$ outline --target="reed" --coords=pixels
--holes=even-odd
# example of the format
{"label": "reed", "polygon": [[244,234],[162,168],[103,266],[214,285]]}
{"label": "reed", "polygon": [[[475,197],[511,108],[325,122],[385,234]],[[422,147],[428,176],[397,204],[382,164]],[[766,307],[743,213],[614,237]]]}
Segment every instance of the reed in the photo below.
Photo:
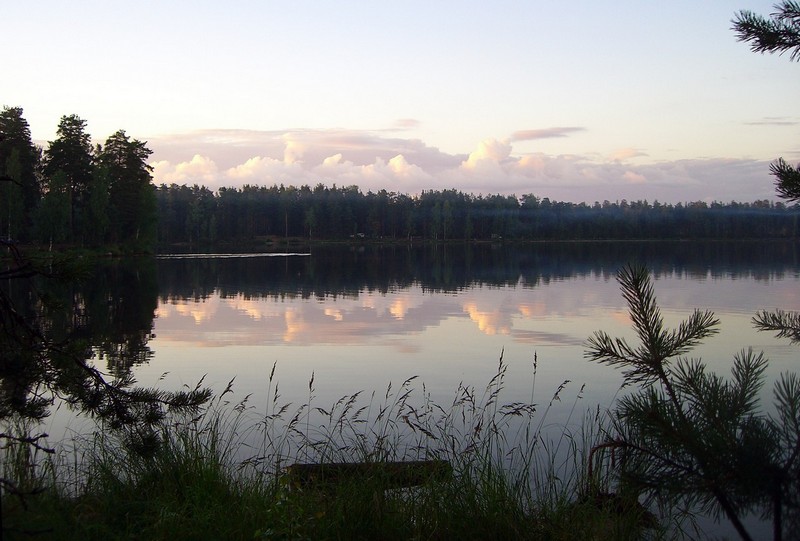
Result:
{"label": "reed", "polygon": [[[309,382],[307,403],[294,407],[282,401],[273,365],[267,386],[267,408],[257,412],[248,397],[233,403],[233,381],[200,414],[193,417],[173,415],[159,426],[161,445],[153,452],[142,456],[130,446],[131,437],[100,429],[52,457],[21,455],[18,449],[4,449],[3,477],[24,481],[37,489],[24,498],[3,497],[4,533],[8,539],[26,539],[35,532],[37,539],[508,539],[636,539],[663,536],[667,530],[659,526],[644,530],[634,513],[622,513],[580,499],[591,481],[596,487],[608,482],[600,475],[588,479],[586,456],[603,428],[602,414],[584,418],[584,428],[576,435],[566,427],[560,434],[547,436],[547,415],[566,391],[568,381],[561,385],[543,410],[528,402],[502,402],[507,368],[501,354],[496,373],[482,390],[460,383],[448,405],[435,404],[423,383],[412,377],[380,394],[355,392],[327,405],[316,404],[314,377]],[[418,487],[387,489],[378,478],[343,479],[325,490],[294,489],[286,483],[285,469],[292,463],[355,462],[379,463],[415,460],[448,461],[454,474],[434,478]],[[572,401],[570,417],[579,409],[582,388]]]}

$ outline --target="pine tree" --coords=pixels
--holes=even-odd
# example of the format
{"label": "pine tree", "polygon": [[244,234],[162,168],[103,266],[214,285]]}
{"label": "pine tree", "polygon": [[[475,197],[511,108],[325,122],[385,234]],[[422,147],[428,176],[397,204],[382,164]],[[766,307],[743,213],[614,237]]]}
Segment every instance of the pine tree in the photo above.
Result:
{"label": "pine tree", "polygon": [[149,250],[156,240],[156,209],[155,188],[152,183],[151,166],[146,162],[152,152],[145,143],[129,137],[123,130],[119,130],[107,139],[98,156],[98,162],[108,176],[109,206],[113,221],[110,225],[115,240],[124,244],[135,250]]}
{"label": "pine tree", "polygon": [[66,176],[66,192],[69,202],[69,241],[79,243],[83,241],[87,231],[91,228],[86,212],[89,196],[89,189],[93,174],[93,150],[90,136],[86,131],[87,122],[76,115],[62,116],[58,126],[57,138],[50,142],[45,154],[44,171],[49,183],[60,170]]}
{"label": "pine tree", "polygon": [[[33,212],[39,204],[42,190],[40,170],[41,162],[41,150],[33,144],[28,123],[24,118],[22,107],[4,107],[0,113],[0,175],[3,179],[2,187],[4,194],[13,199],[10,203],[7,199],[3,199],[4,204],[10,204],[15,207],[10,211],[6,208],[2,215],[5,222],[0,230],[7,239],[10,233],[14,238],[27,239]],[[8,231],[9,216],[14,223],[18,216],[20,222],[12,226],[12,231]]]}
{"label": "pine tree", "polygon": [[800,526],[800,380],[796,374],[782,375],[774,387],[776,416],[765,413],[759,399],[767,359],[751,350],[740,352],[734,359],[730,381],[712,373],[701,360],[684,357],[699,343],[717,332],[718,321],[711,312],[695,310],[676,330],[665,328],[648,272],[645,268],[628,266],[620,271],[618,277],[639,342],[637,346],[598,330],[588,341],[587,359],[623,368],[624,385],[637,385],[639,389],[620,399],[613,414],[613,434],[600,447],[620,450],[624,458],[618,464],[621,482],[635,491],[664,496],[671,500],[727,516],[743,540],[751,538],[741,519],[749,511],[758,511],[774,521],[774,539],[781,539],[782,532]]}
{"label": "pine tree", "polygon": [[[776,11],[771,14],[769,19],[745,9],[737,13],[733,21],[733,28],[739,41],[750,42],[752,51],[762,53],[782,53],[789,52],[790,61],[800,61],[800,2],[793,0],[785,0],[775,6]],[[778,194],[789,201],[800,202],[800,165],[793,167],[780,158],[770,166],[771,174],[775,177]]]}
{"label": "pine tree", "polygon": [[752,51],[762,53],[766,52],[782,54],[789,51],[791,61],[800,61],[800,2],[793,0],[785,0],[775,6],[776,11],[772,13],[769,19],[748,10],[743,10],[737,13],[733,22],[733,27],[739,41],[750,42]]}
{"label": "pine tree", "polygon": [[60,170],[48,180],[49,187],[35,213],[35,227],[34,232],[36,237],[40,242],[52,244],[65,242],[69,239],[71,218],[70,191],[69,183],[66,173]]}
{"label": "pine tree", "polygon": [[22,171],[19,148],[14,148],[6,161],[5,174],[7,181],[0,183],[0,231],[5,239],[10,242],[14,239],[26,234],[26,226],[23,211],[25,206],[23,197],[22,186],[17,180],[22,177]]}

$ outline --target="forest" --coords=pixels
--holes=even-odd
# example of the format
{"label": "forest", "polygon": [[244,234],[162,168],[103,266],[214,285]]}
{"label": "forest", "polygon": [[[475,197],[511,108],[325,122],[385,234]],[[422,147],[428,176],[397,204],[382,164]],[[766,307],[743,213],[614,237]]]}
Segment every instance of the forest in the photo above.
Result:
{"label": "forest", "polygon": [[766,200],[744,203],[695,202],[671,204],[643,201],[604,201],[591,204],[553,201],[533,195],[474,195],[455,190],[430,190],[414,196],[385,190],[363,193],[357,186],[339,187],[319,183],[315,186],[245,186],[241,188],[220,188],[216,193],[203,186],[163,185],[156,188],[159,220],[158,239],[160,245],[183,243],[199,245],[267,238],[428,240],[433,241],[473,240],[560,240],[797,238],[800,207]]}
{"label": "forest", "polygon": [[34,144],[21,107],[5,107],[0,113],[0,186],[0,239],[44,245],[116,248],[125,252],[151,252],[181,245],[199,249],[218,245],[259,246],[265,242],[292,239],[323,240],[446,241],[689,239],[797,239],[800,205],[764,200],[747,203],[697,202],[669,203],[618,200],[589,203],[558,202],[531,193],[522,195],[472,194],[453,189],[428,190],[412,195],[385,190],[362,192],[358,186],[327,186],[322,178],[314,187],[277,184],[210,189],[199,185],[154,185],[148,158],[153,153],[144,142],[131,138],[121,129],[101,144],[93,145],[86,121],[74,114],[61,117],[56,139],[43,148]]}
{"label": "forest", "polygon": [[102,144],[93,145],[90,134],[86,130],[87,122],[76,115],[64,115],[58,124],[57,137],[44,149],[33,143],[29,126],[20,107],[4,107],[0,114],[0,230],[0,238],[8,241],[69,246],[106,246],[117,245],[129,251],[148,251],[155,245],[157,223],[155,193],[147,160],[152,152],[143,142],[131,138],[122,130],[117,131]]}

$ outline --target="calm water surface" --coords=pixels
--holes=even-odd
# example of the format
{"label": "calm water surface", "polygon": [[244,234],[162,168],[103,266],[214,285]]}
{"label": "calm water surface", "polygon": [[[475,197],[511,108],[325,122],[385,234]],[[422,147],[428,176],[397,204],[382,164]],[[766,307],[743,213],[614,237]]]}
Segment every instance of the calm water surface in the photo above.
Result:
{"label": "calm water surface", "polygon": [[[657,297],[668,324],[676,325],[695,308],[713,310],[721,321],[720,333],[705,342],[692,356],[702,357],[713,370],[728,374],[735,354],[748,346],[764,352],[770,361],[763,397],[771,404],[771,384],[780,372],[797,369],[798,347],[751,328],[751,317],[759,309],[800,310],[800,248],[796,243],[609,243],[460,246],[326,247],[295,250],[291,253],[171,256],[104,263],[89,282],[59,293],[72,308],[70,332],[92,342],[96,362],[112,374],[130,370],[140,384],[176,388],[201,381],[220,392],[234,379],[234,402],[248,395],[253,411],[265,411],[273,365],[282,403],[305,404],[328,407],[340,397],[359,391],[381,395],[390,383],[396,387],[412,375],[420,400],[423,392],[446,408],[461,382],[480,391],[496,372],[501,355],[507,369],[502,402],[533,401],[543,412],[558,387],[568,380],[558,403],[547,411],[547,423],[559,435],[565,424],[580,429],[583,412],[611,407],[620,392],[621,374],[610,368],[584,361],[585,341],[596,329],[633,339],[628,315],[614,274],[628,262],[642,262],[652,270]],[[78,422],[62,409],[50,418],[51,434],[63,433],[62,425]]]}
{"label": "calm water surface", "polygon": [[[771,360],[769,380],[781,371],[795,368],[798,348],[753,329],[750,320],[757,309],[800,309],[800,266],[796,244],[643,244],[588,244],[310,249],[310,254],[163,258],[156,261],[158,298],[146,362],[136,364],[133,369],[139,382],[166,385],[194,384],[204,375],[206,383],[221,390],[234,377],[237,394],[251,394],[255,403],[266,394],[267,379],[274,363],[284,398],[293,402],[307,400],[310,376],[315,378],[315,399],[325,403],[358,390],[380,390],[416,375],[436,400],[448,400],[460,382],[482,388],[496,371],[501,354],[508,367],[506,400],[548,401],[560,383],[569,380],[564,396],[573,398],[585,383],[582,401],[589,407],[610,405],[622,379],[615,370],[583,360],[585,340],[596,330],[631,338],[630,324],[614,273],[628,261],[644,261],[653,271],[657,296],[668,323],[676,324],[695,308],[713,310],[721,321],[720,333],[696,351],[713,369],[728,373],[734,353],[748,347],[763,351]],[[534,386],[534,355],[538,361]]]}

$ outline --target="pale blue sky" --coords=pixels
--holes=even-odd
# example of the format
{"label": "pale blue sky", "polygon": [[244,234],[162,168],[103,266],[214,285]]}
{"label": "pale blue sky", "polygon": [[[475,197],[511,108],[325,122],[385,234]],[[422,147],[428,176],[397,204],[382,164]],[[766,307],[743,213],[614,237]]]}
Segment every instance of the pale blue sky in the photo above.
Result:
{"label": "pale blue sky", "polygon": [[98,143],[120,127],[152,148],[156,181],[221,185],[325,182],[414,193],[427,188],[455,188],[474,193],[527,193],[573,201],[655,198],[665,201],[775,198],[767,162],[779,156],[800,162],[800,64],[781,56],[755,54],[735,39],[729,23],[738,9],[770,13],[773,1],[733,1],[413,2],[244,2],[67,2],[45,0],[4,5],[0,104],[23,107],[35,140],[52,140],[60,116],[75,113],[88,121],[88,129]]}

